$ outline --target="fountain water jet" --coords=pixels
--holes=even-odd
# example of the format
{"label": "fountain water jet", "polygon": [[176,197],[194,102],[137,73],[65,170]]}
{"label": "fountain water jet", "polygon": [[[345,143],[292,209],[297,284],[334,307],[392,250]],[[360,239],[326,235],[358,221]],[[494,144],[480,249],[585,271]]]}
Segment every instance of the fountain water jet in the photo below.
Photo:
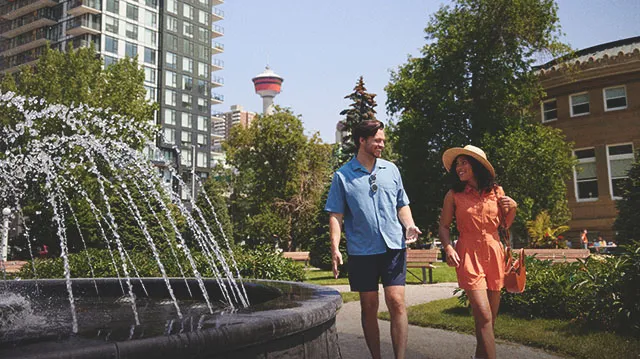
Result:
{"label": "fountain water jet", "polygon": [[[0,315],[13,315],[23,312],[32,316],[34,325],[0,325],[0,357],[37,357],[97,357],[115,350],[115,357],[146,353],[159,358],[191,351],[196,358],[203,352],[212,358],[236,349],[258,356],[285,346],[306,351],[309,344],[327,354],[322,357],[334,357],[337,352],[335,341],[335,313],[341,302],[337,292],[316,287],[284,282],[242,282],[227,237],[215,238],[194,198],[189,198],[191,211],[174,191],[160,183],[156,170],[142,154],[128,145],[148,143],[147,133],[153,133],[152,125],[133,124],[107,110],[78,106],[49,105],[42,100],[5,93],[0,95],[0,107],[4,111],[0,131],[0,201],[16,210],[23,221],[30,253],[29,225],[24,221],[23,206],[34,192],[42,196],[55,224],[64,266],[65,280],[3,281],[4,292],[28,298],[28,306],[14,298],[0,297]],[[74,206],[81,201],[95,221],[98,231],[108,249],[117,279],[72,279],[68,256],[69,252],[68,229],[76,226],[85,250],[86,244]],[[156,279],[141,279],[126,248],[110,197],[123,205],[140,230],[162,276]],[[168,205],[169,200],[186,222],[215,279],[204,279]],[[158,237],[151,234],[143,213],[149,214],[157,221],[166,220],[169,228],[160,225],[162,246],[169,249],[178,264],[182,279],[169,278],[160,254]],[[178,255],[186,257],[190,267],[187,271],[179,264]],[[216,226],[221,227],[209,200],[205,198],[215,217]],[[92,193],[83,188],[91,177]],[[180,185],[185,186],[180,177],[173,173]]]}

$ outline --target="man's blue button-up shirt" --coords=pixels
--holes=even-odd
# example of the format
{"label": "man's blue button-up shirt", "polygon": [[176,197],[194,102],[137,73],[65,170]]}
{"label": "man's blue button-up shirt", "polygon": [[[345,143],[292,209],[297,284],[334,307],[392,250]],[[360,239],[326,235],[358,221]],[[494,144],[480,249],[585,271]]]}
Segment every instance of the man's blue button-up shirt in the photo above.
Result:
{"label": "man's blue button-up shirt", "polygon": [[[394,249],[401,249],[405,247],[404,235],[402,227],[398,218],[398,209],[409,204],[408,198],[405,192],[399,171],[393,163],[377,158],[371,173],[363,166],[354,158],[339,169],[334,175],[325,207],[325,211],[343,214],[344,218],[344,227],[347,240],[347,252],[351,255],[369,255],[385,253],[387,247]],[[376,191],[372,190],[370,177],[375,174]]]}

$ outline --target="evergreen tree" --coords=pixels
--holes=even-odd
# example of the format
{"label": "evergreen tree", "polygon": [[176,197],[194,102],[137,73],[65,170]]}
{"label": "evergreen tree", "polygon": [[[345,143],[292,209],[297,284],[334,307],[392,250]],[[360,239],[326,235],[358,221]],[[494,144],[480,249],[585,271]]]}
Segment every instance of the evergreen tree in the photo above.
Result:
{"label": "evergreen tree", "polygon": [[376,113],[375,108],[377,104],[374,99],[376,95],[368,93],[367,94],[362,75],[354,88],[354,92],[344,97],[352,101],[348,108],[340,112],[340,115],[346,116],[344,120],[340,122],[339,127],[345,134],[342,139],[339,167],[350,160],[356,154],[357,150],[353,143],[352,136],[353,130],[357,124],[363,121],[376,119],[375,115]]}
{"label": "evergreen tree", "polygon": [[632,166],[628,173],[628,177],[624,183],[623,190],[622,199],[618,200],[616,204],[619,212],[614,224],[614,228],[616,231],[616,241],[620,244],[630,244],[635,240],[640,240],[640,211],[638,210],[640,207],[640,150],[636,154],[636,161]]}

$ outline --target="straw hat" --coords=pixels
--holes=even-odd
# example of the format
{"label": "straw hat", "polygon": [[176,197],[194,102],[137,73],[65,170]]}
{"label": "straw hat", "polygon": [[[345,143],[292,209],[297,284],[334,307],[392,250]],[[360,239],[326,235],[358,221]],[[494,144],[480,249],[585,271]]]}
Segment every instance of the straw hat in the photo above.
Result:
{"label": "straw hat", "polygon": [[454,160],[460,155],[464,155],[472,157],[480,162],[490,173],[495,178],[495,171],[492,165],[487,159],[485,152],[479,148],[472,145],[467,145],[463,148],[457,147],[451,148],[445,151],[442,158],[445,168],[449,173]]}

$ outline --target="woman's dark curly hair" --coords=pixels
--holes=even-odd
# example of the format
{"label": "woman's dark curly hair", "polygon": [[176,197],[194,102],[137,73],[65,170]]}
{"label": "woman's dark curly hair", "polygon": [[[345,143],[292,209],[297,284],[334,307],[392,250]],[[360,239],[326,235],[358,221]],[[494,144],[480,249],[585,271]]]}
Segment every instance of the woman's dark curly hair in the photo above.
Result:
{"label": "woman's dark curly hair", "polygon": [[459,155],[454,160],[448,173],[449,181],[451,188],[454,192],[463,192],[466,186],[466,182],[461,182],[456,172],[457,159],[462,156],[466,158],[470,164],[478,185],[478,189],[482,192],[491,191],[496,184],[495,179],[491,174],[487,168],[483,166],[480,162],[471,156],[463,155]]}

